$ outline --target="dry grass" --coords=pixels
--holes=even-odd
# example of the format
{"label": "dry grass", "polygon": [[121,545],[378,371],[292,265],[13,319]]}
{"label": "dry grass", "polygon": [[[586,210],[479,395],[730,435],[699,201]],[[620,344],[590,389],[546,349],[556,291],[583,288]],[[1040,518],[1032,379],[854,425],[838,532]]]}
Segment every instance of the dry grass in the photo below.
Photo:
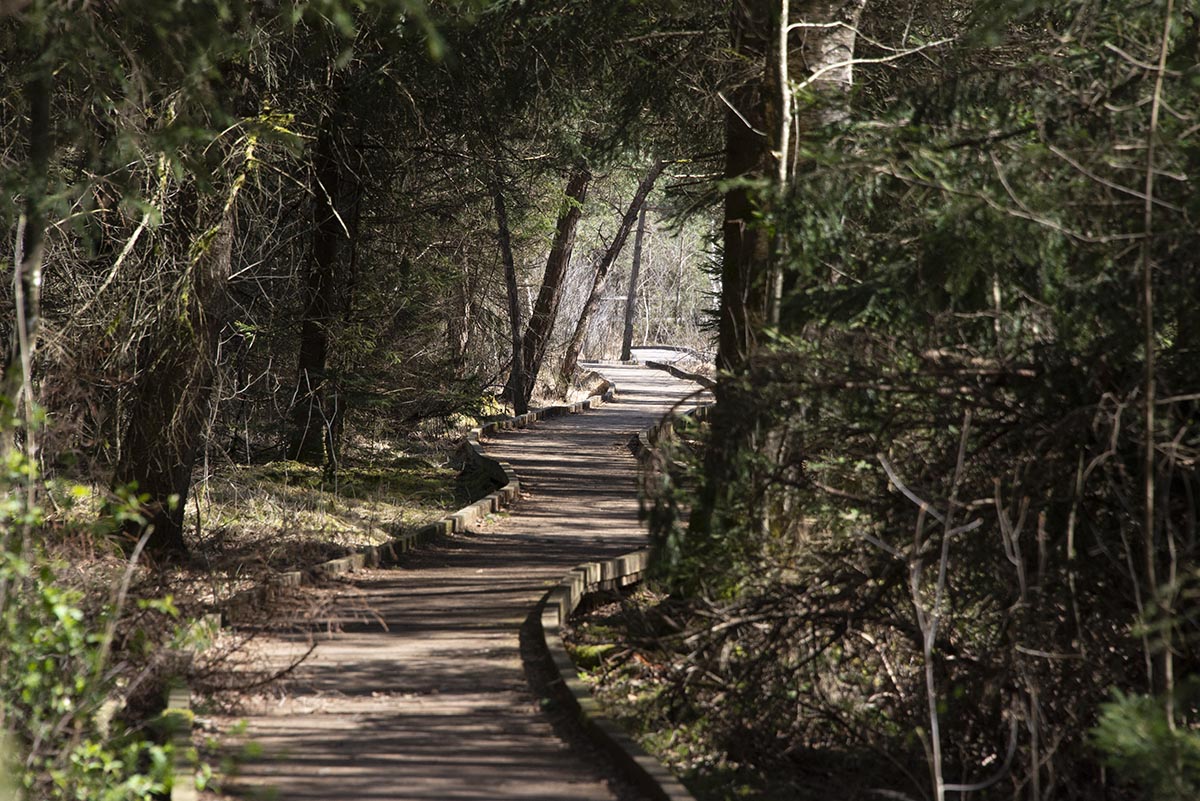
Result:
{"label": "dry grass", "polygon": [[381,543],[404,532],[435,521],[458,506],[455,471],[436,462],[433,454],[397,455],[382,462],[346,466],[330,477],[319,467],[288,461],[224,469],[197,486],[187,507],[189,543],[195,552],[220,563],[239,556],[278,569],[296,568],[344,554],[361,547]]}
{"label": "dry grass", "polygon": [[[407,444],[403,451],[388,443],[374,443],[372,449],[358,448],[335,473],[291,460],[249,465],[226,463],[197,476],[185,510],[185,535],[191,556],[183,565],[154,565],[147,554],[133,576],[134,585],[152,584],[169,590],[184,606],[207,606],[276,572],[307,568],[432,523],[470,501],[449,465],[447,444]],[[120,542],[95,527],[108,493],[104,485],[55,478],[46,484],[47,518],[43,526],[43,540],[67,576],[83,571],[106,586],[124,571],[125,557]],[[85,586],[96,582],[80,578],[69,583]]]}

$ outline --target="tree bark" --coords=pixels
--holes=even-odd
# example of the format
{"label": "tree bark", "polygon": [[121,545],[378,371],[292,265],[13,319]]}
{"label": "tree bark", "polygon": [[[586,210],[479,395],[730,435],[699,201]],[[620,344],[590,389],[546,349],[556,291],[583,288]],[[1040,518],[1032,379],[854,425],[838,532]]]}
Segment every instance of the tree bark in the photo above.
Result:
{"label": "tree bark", "polygon": [[[796,120],[800,134],[817,127],[844,119],[846,115],[841,99],[853,85],[853,61],[858,29],[867,0],[793,0],[794,7],[789,16],[789,22],[807,24],[788,36],[788,54],[785,73],[826,94],[825,100],[803,111]],[[793,147],[788,157],[795,158],[794,148],[803,136],[792,137]]]}
{"label": "tree bark", "polygon": [[591,288],[567,348],[559,376],[559,385],[563,390],[569,385],[570,379],[576,368],[589,321],[598,304],[608,271],[619,255],[645,201],[658,177],[666,167],[666,161],[656,161],[639,184],[634,196],[621,221],[613,239],[596,267]]}
{"label": "tree bark", "polygon": [[289,447],[289,458],[316,465],[333,458],[333,415],[328,406],[328,386],[327,365],[329,334],[336,306],[339,250],[346,233],[337,212],[341,172],[334,143],[335,127],[332,120],[327,120],[319,132],[314,155],[314,167],[311,191],[313,195],[313,223],[311,249],[305,288],[305,305],[301,325],[296,392],[292,410],[292,430]]}
{"label": "tree bark", "polygon": [[539,291],[523,339],[525,398],[529,400],[544,361],[560,305],[565,277],[568,271],[578,224],[592,176],[586,165],[580,163],[572,173],[568,181],[563,205],[558,217],[554,238]]}
{"label": "tree bark", "polygon": [[631,352],[638,291],[638,283],[640,270],[643,240],[645,229],[645,221],[646,209],[644,204],[639,212],[638,226],[635,238],[633,255],[625,313],[624,327],[620,360],[625,361],[631,360]]}
{"label": "tree bark", "polygon": [[[42,274],[46,225],[46,199],[48,192],[51,146],[50,111],[53,88],[51,76],[44,70],[38,70],[25,86],[25,94],[29,109],[28,147],[29,169],[22,220],[17,231],[17,252],[13,282],[15,314],[6,357],[4,391],[15,404],[23,390],[28,390],[31,377],[32,356],[40,326]],[[32,404],[32,398],[25,396],[24,404]]]}
{"label": "tree bark", "polygon": [[[792,81],[804,81],[823,91],[845,92],[851,84],[856,29],[867,0],[802,0],[796,3],[759,1],[734,4],[731,17],[732,49],[745,63],[760,65],[754,76],[729,90],[726,117],[725,178],[730,187],[725,194],[722,275],[717,364],[722,376],[714,393],[717,401],[711,420],[711,436],[705,459],[705,480],[691,514],[689,529],[703,539],[721,525],[714,520],[725,503],[721,495],[734,487],[735,461],[741,451],[772,440],[770,433],[761,430],[746,378],[748,365],[763,329],[777,319],[784,288],[779,239],[762,220],[770,220],[773,205],[782,201],[794,176],[797,147],[807,132],[841,117],[840,103],[821,104],[792,116]],[[740,521],[754,525],[764,521]]]}
{"label": "tree bark", "polygon": [[[219,336],[225,322],[234,232],[233,201],[227,202],[216,225],[195,238],[179,307],[167,301],[155,332],[141,343],[139,350],[139,372],[131,403],[129,422],[113,482],[116,490],[135,483],[138,495],[147,496],[140,509],[152,530],[146,548],[160,553],[180,555],[186,552],[182,527],[185,501],[190,488],[192,467],[203,443],[211,405]],[[142,526],[132,521],[123,530],[134,539],[141,534]]]}
{"label": "tree bark", "polygon": [[[731,21],[733,49],[745,62],[761,64],[759,75],[729,90],[726,114],[726,180],[733,182],[726,194],[723,230],[724,251],[717,365],[723,371],[736,372],[751,354],[762,328],[777,314],[781,284],[774,243],[756,218],[767,216],[768,206],[787,191],[786,183],[794,176],[796,153],[805,133],[843,117],[839,102],[821,103],[792,116],[792,81],[802,81],[826,93],[845,93],[853,83],[852,61],[857,28],[867,0],[802,0],[789,5],[761,1],[735,4]],[[752,185],[767,179],[774,185],[766,191]],[[801,25],[786,36],[781,33],[790,24]]]}
{"label": "tree bark", "polygon": [[731,25],[733,50],[743,60],[764,65],[758,76],[730,89],[725,116],[725,179],[732,182],[725,196],[722,233],[723,251],[721,294],[719,313],[717,367],[724,372],[735,372],[747,359],[766,314],[767,288],[766,271],[770,256],[769,239],[756,220],[758,192],[748,184],[771,174],[772,156],[768,122],[774,102],[766,82],[770,15],[763,2],[734,4]]}
{"label": "tree bark", "polygon": [[519,416],[528,412],[528,404],[525,380],[520,299],[515,264],[511,246],[511,240],[501,181],[497,176],[493,185],[493,197],[497,221],[497,232],[504,267],[509,313],[512,348],[510,383],[515,412]]}
{"label": "tree bark", "polygon": [[771,11],[766,2],[734,3],[731,15],[732,51],[744,62],[761,65],[753,77],[729,89],[725,120],[725,157],[724,176],[729,186],[724,197],[723,246],[716,363],[721,376],[714,393],[717,403],[711,415],[711,439],[705,454],[705,476],[689,519],[689,531],[695,539],[694,548],[709,546],[720,507],[724,506],[722,495],[733,488],[733,473],[738,450],[744,443],[748,422],[738,380],[747,365],[758,335],[769,314],[771,239],[759,220],[764,192],[760,185],[774,174],[772,146],[779,132],[771,124],[780,93],[771,91],[771,75],[778,75],[771,63]]}

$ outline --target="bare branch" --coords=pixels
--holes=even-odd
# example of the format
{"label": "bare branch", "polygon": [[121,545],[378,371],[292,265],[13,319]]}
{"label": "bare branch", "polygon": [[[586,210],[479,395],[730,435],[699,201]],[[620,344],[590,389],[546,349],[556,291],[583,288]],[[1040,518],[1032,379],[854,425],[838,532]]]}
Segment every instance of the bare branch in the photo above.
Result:
{"label": "bare branch", "polygon": [[813,84],[826,74],[844,68],[867,64],[880,64],[893,62],[954,41],[952,38],[945,38],[913,48],[895,53],[886,57],[858,59],[848,59],[826,65],[815,71],[806,79],[797,83],[794,87],[795,90],[805,89]]}

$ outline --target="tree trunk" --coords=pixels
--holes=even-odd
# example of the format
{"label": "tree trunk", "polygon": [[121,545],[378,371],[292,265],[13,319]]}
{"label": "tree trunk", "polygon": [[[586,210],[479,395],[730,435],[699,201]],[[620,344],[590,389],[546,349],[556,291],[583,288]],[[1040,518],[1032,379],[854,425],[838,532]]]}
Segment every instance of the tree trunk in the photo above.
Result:
{"label": "tree trunk", "polygon": [[[792,117],[792,82],[805,81],[813,88],[842,92],[850,87],[856,27],[867,0],[801,0],[791,9],[788,2],[738,3],[733,7],[731,23],[733,51],[747,63],[761,65],[759,73],[730,91],[725,123],[726,143],[725,179],[731,185],[725,196],[722,275],[717,365],[723,375],[715,391],[717,403],[711,418],[711,436],[705,459],[705,480],[693,509],[688,528],[703,539],[721,525],[713,520],[725,504],[720,495],[733,489],[736,455],[760,442],[772,442],[771,433],[761,431],[751,387],[746,386],[746,370],[764,326],[777,321],[784,281],[778,257],[779,243],[759,220],[771,218],[772,205],[784,198],[793,175],[796,149],[806,131],[839,118],[840,104],[821,104]],[[789,24],[800,24],[789,34]]]}
{"label": "tree trunk", "polygon": [[[771,321],[777,312],[782,279],[775,263],[775,245],[754,218],[767,215],[769,205],[786,192],[787,183],[794,174],[796,152],[806,132],[843,117],[840,102],[821,102],[792,117],[792,83],[800,81],[827,94],[847,92],[853,81],[852,59],[857,27],[867,0],[802,0],[793,4],[764,2],[734,5],[731,27],[734,51],[748,63],[762,64],[761,74],[731,90],[726,115],[726,180],[749,179],[737,183],[726,193],[723,232],[724,248],[717,365],[722,371],[735,372],[748,358],[764,325]],[[746,185],[764,179],[772,181],[773,189],[765,191]],[[780,34],[790,24],[801,25],[785,37]]]}
{"label": "tree trunk", "polygon": [[[15,319],[10,333],[3,387],[3,392],[16,404],[23,390],[27,393],[30,386],[33,352],[40,324],[42,274],[46,225],[46,200],[48,189],[51,148],[50,111],[53,87],[51,76],[44,70],[40,70],[26,83],[25,94],[29,105],[30,121],[28,132],[29,178],[25,193],[24,211],[17,232],[17,246],[16,271],[13,276]],[[22,399],[27,410],[31,410],[32,398],[27,396]]]}
{"label": "tree trunk", "polygon": [[289,447],[289,457],[310,464],[319,464],[333,456],[333,419],[328,404],[327,360],[330,328],[333,322],[338,273],[338,251],[346,235],[337,209],[340,187],[340,169],[334,144],[335,127],[332,120],[327,120],[318,135],[314,156],[312,241],[305,288],[305,305],[301,325],[296,393],[292,411],[292,430]]}
{"label": "tree trunk", "polygon": [[[778,96],[776,107],[780,110],[767,121],[778,140],[773,149],[786,157],[777,159],[776,174],[779,195],[784,195],[797,172],[808,169],[809,165],[799,159],[798,151],[806,135],[846,118],[845,99],[853,85],[853,58],[859,23],[868,0],[799,0],[790,11],[786,0],[782,1],[780,10],[788,15],[787,23],[805,25],[786,36],[778,35],[769,57],[767,81],[770,91]],[[783,296],[795,293],[797,276],[782,269],[786,254],[776,252],[772,258],[768,320],[773,325],[781,324],[779,313]],[[799,109],[796,115],[791,114],[795,82],[818,97],[817,101]],[[798,330],[805,323],[803,319],[791,321],[790,330]]]}
{"label": "tree trunk", "polygon": [[744,444],[746,425],[738,378],[747,363],[768,313],[771,241],[758,220],[763,190],[750,187],[773,175],[772,146],[779,131],[770,124],[779,95],[770,91],[771,59],[771,14],[765,2],[734,4],[731,15],[732,50],[742,61],[761,64],[760,73],[730,90],[725,116],[725,178],[730,187],[724,196],[723,249],[716,363],[721,376],[714,393],[717,403],[711,415],[711,439],[705,454],[705,478],[688,522],[697,550],[711,544],[719,508],[723,507],[722,494],[734,489],[733,470],[738,448]]}
{"label": "tree trunk", "polygon": [[566,188],[564,202],[557,221],[555,236],[548,257],[540,289],[523,338],[525,397],[528,402],[541,370],[557,316],[565,278],[568,271],[578,224],[589,186],[593,176],[582,162],[571,175]]}
{"label": "tree trunk", "polygon": [[528,410],[528,398],[525,381],[521,313],[519,290],[503,193],[503,186],[499,178],[495,178],[493,189],[493,197],[497,220],[498,238],[504,265],[509,313],[512,348],[511,367],[509,384],[512,388],[512,397],[516,415],[525,414]]}
{"label": "tree trunk", "polygon": [[790,23],[803,23],[809,26],[792,33],[788,38],[789,46],[787,74],[826,95],[824,99],[800,114],[797,123],[800,136],[792,137],[791,159],[795,157],[794,150],[805,131],[846,118],[843,98],[853,86],[853,60],[859,24],[868,0],[793,0],[794,9],[790,14]]}
{"label": "tree trunk", "polygon": [[[6,437],[0,447],[0,457],[7,457],[11,446],[19,447],[30,465],[37,465],[38,459],[32,373],[34,352],[40,327],[42,272],[46,226],[46,205],[49,192],[49,172],[51,149],[50,111],[53,88],[51,73],[45,67],[39,68],[25,86],[25,95],[29,105],[30,121],[28,132],[29,175],[25,190],[24,208],[16,234],[13,284],[15,314],[5,339],[10,340],[5,351],[4,373],[0,377],[0,402],[11,402],[15,413],[23,417],[25,424],[17,427],[11,440]],[[39,483],[32,474],[26,474],[24,481],[25,503],[30,510],[36,506]],[[16,533],[27,545],[30,525],[26,523],[0,532],[0,548],[7,546],[10,533]]]}
{"label": "tree trunk", "polygon": [[759,192],[746,184],[771,175],[773,135],[767,119],[774,116],[775,99],[767,86],[770,16],[763,2],[749,4],[735,3],[732,14],[733,50],[745,62],[763,64],[763,73],[731,89],[725,115],[725,180],[733,182],[725,195],[723,227],[723,252],[717,366],[723,372],[735,372],[747,359],[766,316],[768,295],[767,272],[770,255],[769,239],[756,220]]}
{"label": "tree trunk", "polygon": [[[186,553],[182,525],[185,501],[190,488],[192,468],[204,440],[211,405],[219,336],[225,322],[234,230],[233,200],[227,203],[216,225],[194,238],[181,306],[166,302],[156,330],[140,345],[138,380],[133,391],[128,426],[113,483],[118,490],[135,482],[138,495],[147,496],[140,509],[152,529],[146,548],[164,554]],[[136,538],[143,528],[134,521],[125,525],[125,533]]]}
{"label": "tree trunk", "polygon": [[579,355],[588,324],[598,304],[608,271],[617,258],[640,211],[655,182],[666,166],[665,161],[656,161],[641,181],[612,241],[596,267],[591,288],[572,337],[568,344],[565,357],[559,375],[559,387],[565,390],[577,366]]}
{"label": "tree trunk", "polygon": [[620,360],[625,361],[631,360],[631,352],[638,291],[638,284],[645,227],[645,205],[640,209],[637,232],[635,236],[634,249],[627,297],[621,355]]}

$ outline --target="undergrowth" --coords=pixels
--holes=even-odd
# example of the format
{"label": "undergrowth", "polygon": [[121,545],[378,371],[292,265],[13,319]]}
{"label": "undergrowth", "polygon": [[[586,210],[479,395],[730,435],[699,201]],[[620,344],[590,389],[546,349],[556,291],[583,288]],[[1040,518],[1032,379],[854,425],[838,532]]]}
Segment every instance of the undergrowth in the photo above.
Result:
{"label": "undergrowth", "polygon": [[814,739],[810,747],[781,759],[760,760],[764,754],[749,746],[742,754],[729,747],[729,725],[738,713],[730,704],[732,694],[696,680],[706,668],[689,660],[688,636],[703,630],[710,622],[693,607],[643,585],[628,595],[583,607],[565,634],[566,645],[583,679],[608,715],[635,738],[644,749],[668,767],[700,801],[732,801],[749,798],[774,801],[833,796],[848,799],[878,798],[875,788],[888,786],[894,772],[868,749],[836,749]]}
{"label": "undergrowth", "polygon": [[184,661],[183,654],[192,644],[171,597],[140,596],[129,591],[135,577],[146,572],[138,563],[141,542],[128,557],[114,548],[96,548],[94,543],[122,517],[138,514],[136,506],[114,498],[107,514],[94,519],[86,530],[48,521],[37,493],[37,464],[14,444],[12,418],[2,433],[5,442],[0,488],[0,678],[0,797],[54,801],[72,799],[119,801],[160,798],[172,789],[174,754],[159,723],[165,684]]}

